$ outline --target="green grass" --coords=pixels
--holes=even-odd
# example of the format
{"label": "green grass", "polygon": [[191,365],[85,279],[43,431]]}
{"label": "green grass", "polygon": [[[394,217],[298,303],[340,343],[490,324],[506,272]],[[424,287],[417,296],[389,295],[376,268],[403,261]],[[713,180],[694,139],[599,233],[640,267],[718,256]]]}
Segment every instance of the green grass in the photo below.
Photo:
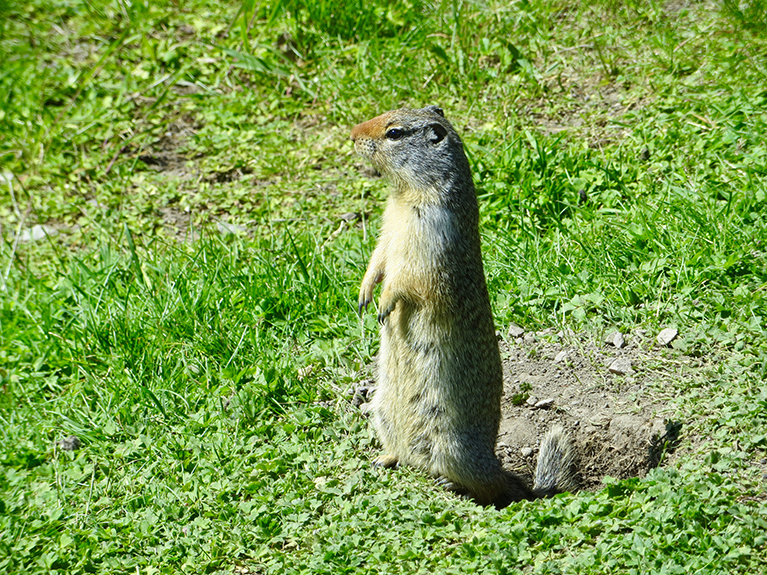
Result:
{"label": "green grass", "polygon": [[[0,571],[11,573],[232,573],[236,565],[260,573],[757,573],[767,569],[764,498],[767,350],[765,330],[767,166],[767,42],[764,3],[472,2],[217,2],[213,0],[126,2],[0,1],[0,421]],[[347,401],[356,381],[368,377],[377,345],[375,318],[356,316],[356,292],[373,244],[387,184],[364,175],[347,139],[351,126],[391,107],[439,103],[463,135],[480,196],[486,270],[498,326],[513,321],[531,329],[558,326],[585,331],[679,328],[673,351],[698,356],[703,368],[685,370],[660,393],[673,398],[685,454],[673,467],[653,471],[646,479],[609,483],[605,489],[491,510],[454,498],[415,470],[380,471],[369,467],[378,445],[365,419]],[[24,242],[34,224],[44,225],[49,237]],[[58,442],[73,434],[82,448],[64,452]],[[361,223],[341,225],[340,215],[362,213]]]}

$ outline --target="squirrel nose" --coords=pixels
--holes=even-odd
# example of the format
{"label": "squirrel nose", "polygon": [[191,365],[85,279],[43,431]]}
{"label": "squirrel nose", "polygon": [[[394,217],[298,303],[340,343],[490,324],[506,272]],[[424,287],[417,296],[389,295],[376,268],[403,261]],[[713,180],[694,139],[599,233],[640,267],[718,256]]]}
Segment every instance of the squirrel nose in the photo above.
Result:
{"label": "squirrel nose", "polygon": [[388,112],[353,127],[350,136],[351,140],[355,142],[361,137],[376,139],[381,137],[388,123],[391,112]]}

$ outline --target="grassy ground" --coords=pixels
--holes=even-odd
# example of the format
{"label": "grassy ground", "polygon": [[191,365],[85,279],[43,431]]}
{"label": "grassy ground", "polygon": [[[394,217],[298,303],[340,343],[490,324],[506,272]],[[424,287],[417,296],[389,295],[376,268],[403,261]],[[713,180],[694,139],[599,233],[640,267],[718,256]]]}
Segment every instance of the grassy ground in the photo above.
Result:
{"label": "grassy ground", "polygon": [[[765,333],[767,165],[767,6],[762,2],[517,2],[285,2],[6,0],[0,3],[0,467],[0,571],[11,573],[426,573],[756,573],[767,569],[765,484],[767,338]],[[369,176],[346,140],[352,125],[394,106],[440,104],[464,136],[481,198],[486,267],[497,322],[588,331],[679,328],[673,351],[703,357],[706,368],[683,373],[673,390],[685,456],[642,480],[611,483],[602,492],[571,494],[494,511],[454,498],[414,470],[378,471],[369,466],[377,445],[363,417],[347,403],[347,393],[367,372],[377,344],[372,314],[361,325],[355,313],[355,293],[371,249],[387,185]],[[81,448],[67,451],[60,441],[75,434]],[[349,226],[339,217],[350,211],[362,217]]]}

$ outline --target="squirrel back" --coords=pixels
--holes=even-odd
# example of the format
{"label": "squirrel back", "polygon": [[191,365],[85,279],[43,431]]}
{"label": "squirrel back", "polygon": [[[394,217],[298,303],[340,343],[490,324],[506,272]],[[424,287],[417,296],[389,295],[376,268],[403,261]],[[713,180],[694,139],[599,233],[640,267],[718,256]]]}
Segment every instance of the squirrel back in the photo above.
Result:
{"label": "squirrel back", "polygon": [[376,462],[385,466],[407,464],[424,469],[454,491],[468,495],[480,504],[502,506],[517,500],[544,496],[572,487],[572,447],[561,432],[550,433],[542,444],[535,484],[531,489],[515,475],[504,470],[494,452],[500,418],[500,404],[503,385],[501,361],[483,268],[478,223],[478,205],[470,169],[459,135],[438,107],[394,110],[355,126],[351,134],[355,149],[394,184],[385,209],[380,235],[361,286],[358,303],[360,312],[372,302],[375,285],[383,284],[378,306],[378,317],[381,327],[377,390],[370,404],[371,417],[385,452]]}

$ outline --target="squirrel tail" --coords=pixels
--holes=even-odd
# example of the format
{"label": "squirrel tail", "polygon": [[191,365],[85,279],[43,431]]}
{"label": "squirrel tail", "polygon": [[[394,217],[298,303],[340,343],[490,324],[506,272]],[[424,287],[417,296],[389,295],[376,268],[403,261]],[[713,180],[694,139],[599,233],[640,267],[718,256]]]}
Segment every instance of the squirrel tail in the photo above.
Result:
{"label": "squirrel tail", "polygon": [[578,486],[577,477],[577,457],[574,447],[566,435],[562,427],[555,427],[548,432],[541,443],[536,469],[533,491],[536,497],[550,497],[558,493],[577,490]]}

